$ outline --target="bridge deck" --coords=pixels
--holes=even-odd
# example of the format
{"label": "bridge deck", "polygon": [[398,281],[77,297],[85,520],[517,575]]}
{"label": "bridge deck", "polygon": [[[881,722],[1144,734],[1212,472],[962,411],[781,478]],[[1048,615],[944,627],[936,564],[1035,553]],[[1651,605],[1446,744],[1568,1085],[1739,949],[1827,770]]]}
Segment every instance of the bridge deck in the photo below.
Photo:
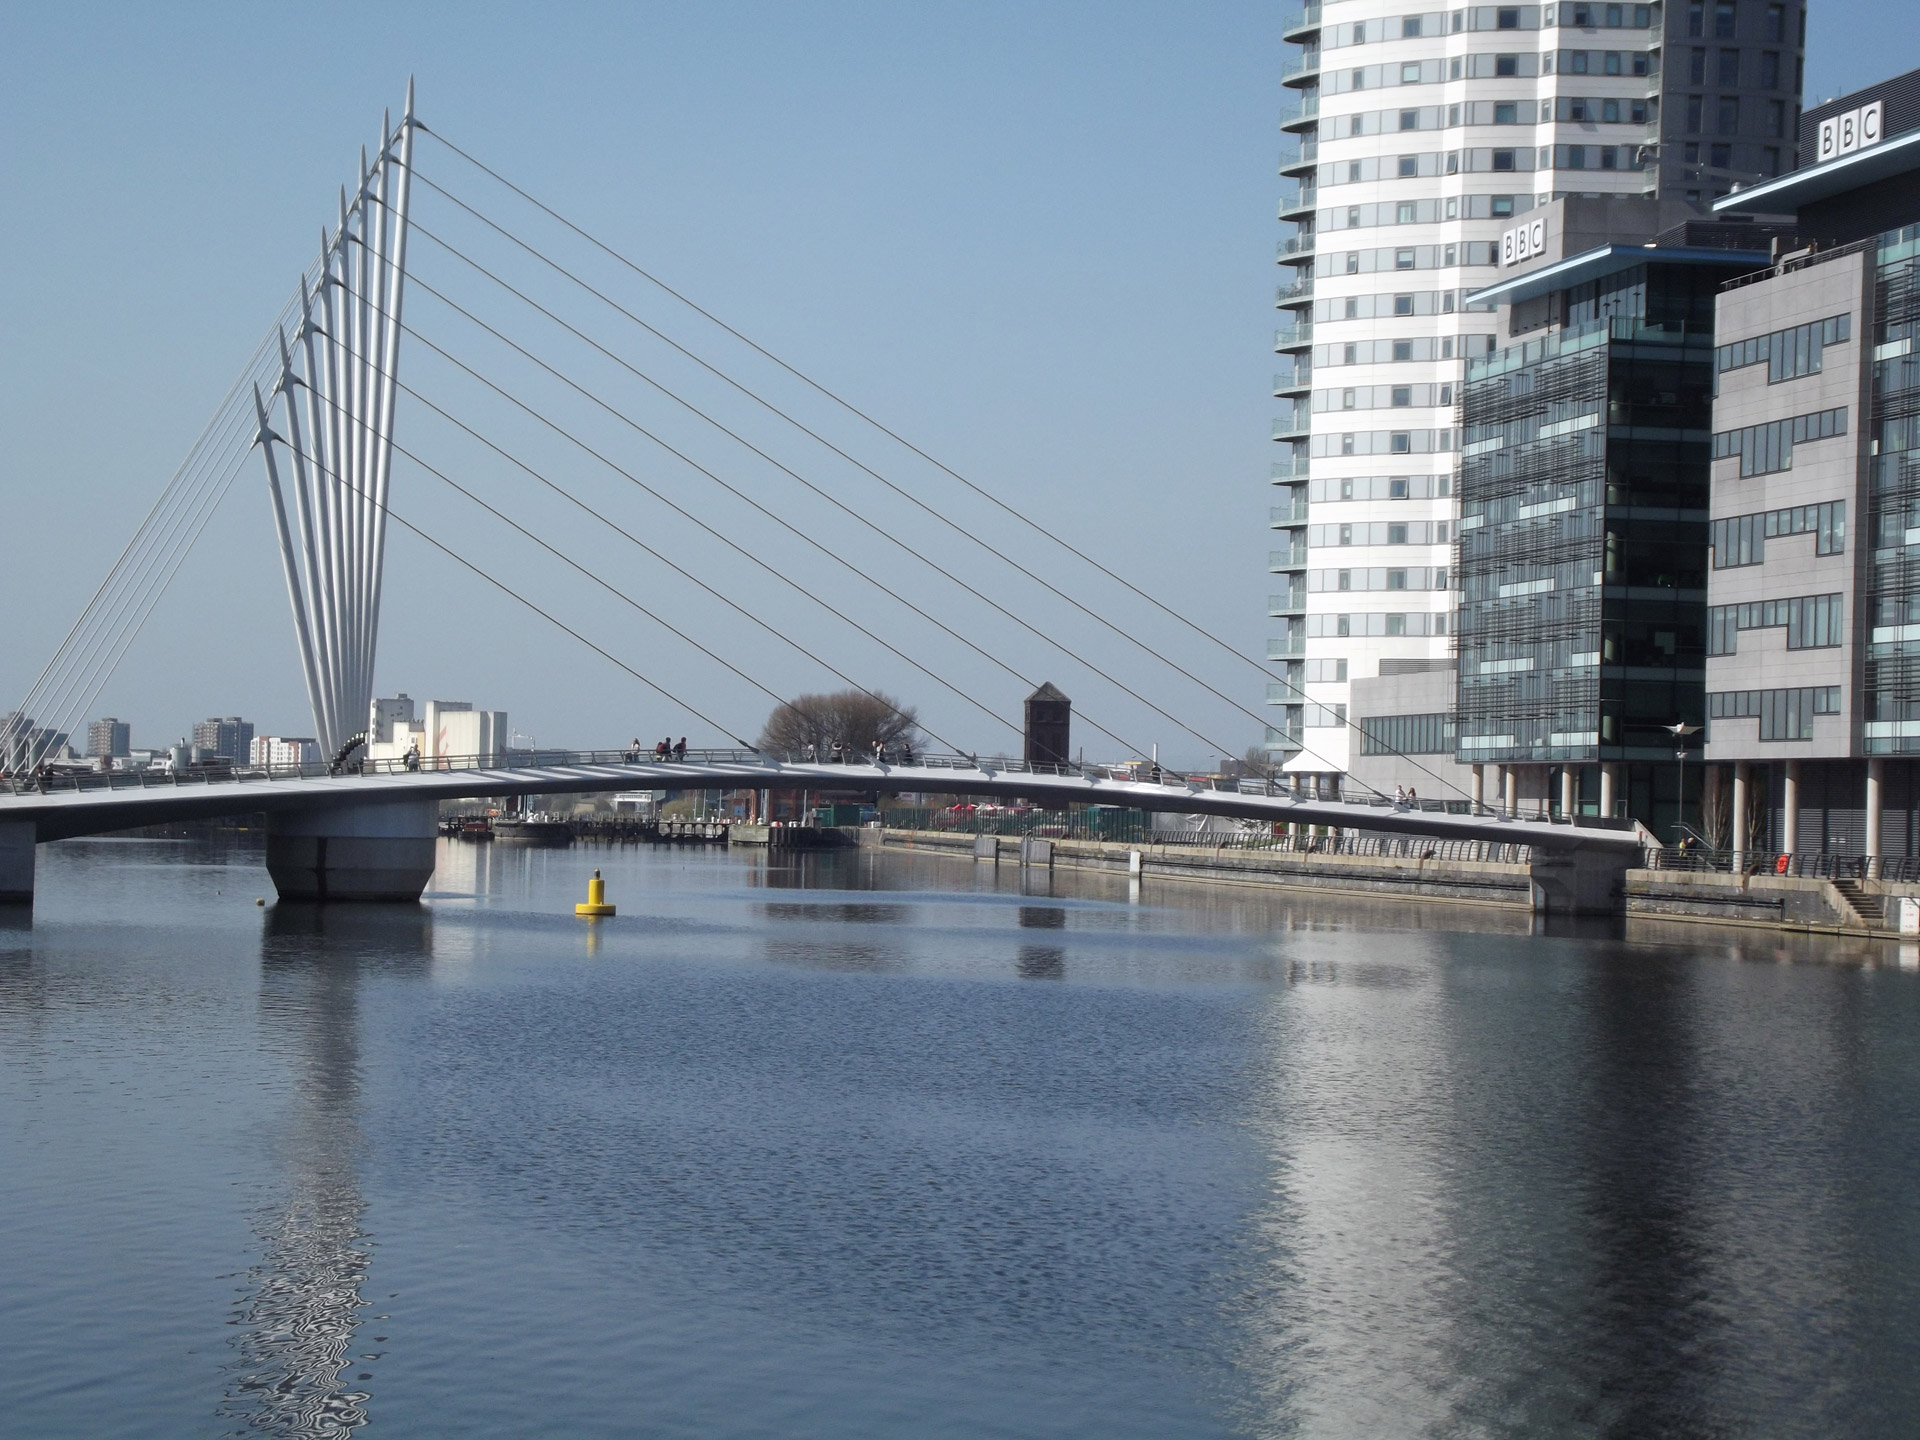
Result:
{"label": "bridge deck", "polygon": [[1098,767],[1029,767],[1020,761],[937,756],[919,756],[913,764],[836,764],[776,759],[746,751],[692,751],[684,761],[664,762],[612,752],[535,752],[516,753],[505,763],[454,762],[455,768],[386,768],[334,776],[317,767],[176,776],[142,774],[62,776],[46,781],[0,781],[0,823],[33,823],[37,840],[46,841],[184,820],[237,814],[310,810],[385,800],[644,790],[753,789],[961,794],[1024,799],[1051,806],[1085,804],[1526,845],[1544,849],[1635,852],[1643,842],[1636,831],[1595,821],[1579,824],[1447,812],[1430,802],[1417,810],[1376,801],[1302,798],[1255,781],[1241,781],[1237,790],[1210,789],[1184,779],[1138,780]]}

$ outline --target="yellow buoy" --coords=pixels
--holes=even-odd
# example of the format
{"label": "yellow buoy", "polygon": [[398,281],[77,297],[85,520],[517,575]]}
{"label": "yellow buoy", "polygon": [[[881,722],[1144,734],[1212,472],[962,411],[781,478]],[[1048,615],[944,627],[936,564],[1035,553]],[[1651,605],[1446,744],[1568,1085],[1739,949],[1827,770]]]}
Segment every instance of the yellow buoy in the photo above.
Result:
{"label": "yellow buoy", "polygon": [[587,917],[611,916],[615,914],[615,907],[605,902],[604,883],[597,868],[588,884],[588,897],[586,902],[575,905],[576,915]]}

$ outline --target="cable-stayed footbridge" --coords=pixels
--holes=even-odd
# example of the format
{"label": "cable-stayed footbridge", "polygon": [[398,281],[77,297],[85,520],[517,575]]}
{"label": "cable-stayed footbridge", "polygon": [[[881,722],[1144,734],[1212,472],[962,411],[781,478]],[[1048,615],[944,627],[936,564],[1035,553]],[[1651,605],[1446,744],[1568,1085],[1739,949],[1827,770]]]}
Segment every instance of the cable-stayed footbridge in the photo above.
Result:
{"label": "cable-stayed footbridge", "polygon": [[[1273,673],[1075,542],[914,445],[421,121],[410,91],[399,121],[386,120],[286,305],[131,542],[0,731],[0,893],[31,897],[34,844],[176,819],[262,811],[270,817],[269,868],[283,896],[417,898],[432,870],[435,807],[443,797],[591,791],[730,788],[972,794],[1527,844],[1567,874],[1637,854],[1637,837],[1613,828],[1523,821],[1438,794],[1416,809],[1375,797],[1310,795],[1272,778],[1219,787],[1168,770],[981,757],[1023,737],[1003,698],[1035,689],[1043,665],[1077,677],[1076,720],[1124,755],[1153,751],[1128,732],[1146,717],[1226,757],[1239,749],[1214,737],[1223,715],[1264,729],[1267,716],[1236,699],[1242,671]],[[277,541],[300,671],[325,765],[204,774],[72,771],[55,763],[239,476],[257,465]],[[379,753],[370,725],[389,535],[398,535],[500,604],[521,608],[608,676],[730,743],[666,766],[629,749],[570,752],[507,747],[430,764]],[[943,720],[921,723],[913,762],[827,765],[755,740],[738,716],[828,677],[909,723],[917,719],[865,679],[877,666],[941,697]],[[696,690],[636,655],[668,643],[712,678]],[[993,742],[964,744],[984,724]]]}

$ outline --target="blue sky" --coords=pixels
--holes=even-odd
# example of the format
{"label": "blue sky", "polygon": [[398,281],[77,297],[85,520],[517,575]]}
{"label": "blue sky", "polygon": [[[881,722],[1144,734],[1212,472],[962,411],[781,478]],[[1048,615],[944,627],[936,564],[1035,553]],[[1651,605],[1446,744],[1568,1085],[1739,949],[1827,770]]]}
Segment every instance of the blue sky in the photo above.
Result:
{"label": "blue sky", "polygon": [[[0,421],[10,534],[0,580],[0,709],[23,692],[180,458],[288,292],[380,115],[417,75],[422,118],[942,458],[1062,530],[1250,656],[1263,651],[1274,239],[1281,5],[649,6],[9,7],[0,51],[0,170],[13,203],[0,239]],[[604,743],[693,729],[694,722],[403,536],[391,548],[378,688],[501,706],[544,743]],[[309,729],[259,475],[249,468],[95,709],[133,720],[137,743],[166,743],[208,713],[241,713],[280,733]],[[754,730],[765,700],[627,613],[567,584],[403,470],[395,504],[526,587],[642,669]],[[838,683],[763,638],[736,632],[621,548],[588,535],[402,412],[402,435],[559,537],[784,692]],[[904,588],[1029,678],[1052,678],[1125,740],[1204,760],[1212,748],[901,559],[875,557]],[[788,593],[660,522],[663,544],[851,671],[915,700],[943,735],[984,750],[1009,740],[938,686],[796,607]],[[1257,720],[1205,696],[1084,619],[981,571],[981,583],[1049,634],[1232,750],[1258,738]],[[1808,99],[1865,83],[1920,61],[1920,14],[1822,2],[1810,29]],[[845,579],[816,581],[998,713],[1017,718],[1021,685]],[[1121,626],[1166,646],[1189,643],[1109,588],[1063,570],[1060,581]],[[1185,652],[1202,677],[1259,711],[1261,676],[1199,646]],[[875,465],[942,505],[945,480],[879,448]],[[696,509],[709,504],[698,482],[634,450],[632,460]],[[971,567],[964,544],[900,520],[928,556]],[[429,144],[420,170],[477,196],[477,180]],[[617,486],[596,492],[636,526],[658,518]],[[782,508],[789,493],[749,467],[725,470]],[[873,538],[820,522],[834,547],[865,558]],[[811,578],[811,561],[760,536],[780,568]],[[578,457],[549,462],[588,487]],[[455,333],[424,301],[410,315]],[[1089,754],[1121,748],[1083,731]]]}

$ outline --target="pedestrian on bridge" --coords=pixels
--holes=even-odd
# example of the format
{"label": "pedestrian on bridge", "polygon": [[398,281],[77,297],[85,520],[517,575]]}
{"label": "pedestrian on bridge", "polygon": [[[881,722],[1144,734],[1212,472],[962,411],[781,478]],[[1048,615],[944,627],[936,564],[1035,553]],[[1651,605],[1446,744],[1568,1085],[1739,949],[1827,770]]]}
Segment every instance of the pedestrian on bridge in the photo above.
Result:
{"label": "pedestrian on bridge", "polygon": [[885,758],[884,746],[882,741],[877,735],[871,743],[872,755],[872,763],[877,767],[883,766]]}
{"label": "pedestrian on bridge", "polygon": [[675,745],[673,757],[677,762],[684,762],[687,754],[687,742],[686,737],[682,736]]}

